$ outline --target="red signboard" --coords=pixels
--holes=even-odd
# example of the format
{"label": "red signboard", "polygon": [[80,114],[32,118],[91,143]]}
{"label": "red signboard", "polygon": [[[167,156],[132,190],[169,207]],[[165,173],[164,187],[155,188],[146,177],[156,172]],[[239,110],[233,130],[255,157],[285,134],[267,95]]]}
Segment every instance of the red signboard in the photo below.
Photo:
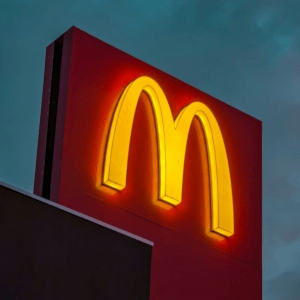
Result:
{"label": "red signboard", "polygon": [[[133,233],[154,242],[151,276],[151,299],[261,299],[262,281],[262,122],[141,61],[72,26],[59,41],[62,48],[59,83],[58,103],[54,129],[50,130],[48,117],[53,87],[52,63],[55,52],[55,42],[47,48],[43,98],[34,193],[42,195],[45,188],[45,163],[49,164],[47,148],[50,132],[53,137],[53,154],[51,161],[50,199],[75,210]],[[215,167],[218,183],[213,177],[213,157],[217,157],[220,145],[216,143],[212,151],[209,145],[208,131],[200,115],[192,119],[185,148],[181,199],[174,204],[162,199],[161,193],[163,162],[163,135],[167,144],[169,133],[159,133],[159,109],[154,106],[163,103],[155,99],[159,89],[164,92],[175,126],[177,116],[193,103],[198,103],[197,112],[207,108],[217,122],[226,151],[226,156],[230,173],[230,188],[232,199],[232,231],[228,232],[213,229],[213,218],[219,210],[218,220],[222,223],[222,194],[220,186],[225,175],[219,176],[224,170],[224,165],[216,158]],[[105,160],[109,150],[109,136],[120,107],[121,100],[132,83],[141,78],[150,78],[140,90],[133,121],[130,139],[125,138],[126,121],[120,128],[120,136],[124,135],[124,148],[129,144],[126,178],[126,185],[119,188],[106,184],[104,178]],[[213,185],[219,188],[219,202],[213,200]],[[208,119],[213,137],[211,141],[216,142],[212,121]],[[174,176],[180,176],[180,167],[173,167]],[[156,83],[153,94],[145,86],[150,87]],[[120,143],[116,149],[123,150]],[[165,163],[167,171],[171,164]],[[213,207],[213,201],[219,205]]]}

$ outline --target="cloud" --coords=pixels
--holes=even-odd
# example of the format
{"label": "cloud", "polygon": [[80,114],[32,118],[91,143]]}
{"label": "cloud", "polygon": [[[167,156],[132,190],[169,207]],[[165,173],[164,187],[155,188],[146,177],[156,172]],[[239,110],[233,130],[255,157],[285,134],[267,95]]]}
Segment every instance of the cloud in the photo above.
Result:
{"label": "cloud", "polygon": [[264,185],[264,192],[276,197],[277,198],[281,199],[285,199],[285,203],[295,196],[299,196],[299,191],[300,191],[299,187],[292,185],[287,179],[282,177],[278,177],[278,178],[271,180],[266,180],[265,184]]}
{"label": "cloud", "polygon": [[296,300],[300,299],[300,272],[286,272],[273,279],[267,281],[264,286],[264,300]]}
{"label": "cloud", "polygon": [[[300,239],[300,224],[294,224],[296,225],[291,225],[287,226],[280,232],[280,236],[283,241],[290,243],[295,241],[299,239]],[[299,251],[300,253],[300,250]]]}

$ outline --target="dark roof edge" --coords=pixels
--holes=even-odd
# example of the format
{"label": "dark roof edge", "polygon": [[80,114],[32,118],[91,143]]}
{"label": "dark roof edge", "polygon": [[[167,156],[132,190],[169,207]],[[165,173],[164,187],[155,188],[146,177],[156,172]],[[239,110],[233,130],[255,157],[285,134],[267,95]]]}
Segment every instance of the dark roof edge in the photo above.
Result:
{"label": "dark roof edge", "polygon": [[117,232],[127,236],[151,246],[154,246],[154,242],[148,240],[136,235],[129,232],[116,227],[109,224],[96,219],[66,207],[36,195],[30,193],[10,185],[1,181],[0,182],[0,186],[2,186],[9,189],[27,196],[31,198],[52,206],[79,217],[89,221]]}

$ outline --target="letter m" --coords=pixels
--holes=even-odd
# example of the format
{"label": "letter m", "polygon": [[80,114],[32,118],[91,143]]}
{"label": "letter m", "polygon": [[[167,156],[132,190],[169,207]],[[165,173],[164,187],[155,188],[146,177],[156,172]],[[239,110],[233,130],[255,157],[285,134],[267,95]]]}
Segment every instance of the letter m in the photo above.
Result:
{"label": "letter m", "polygon": [[191,123],[195,115],[199,119],[205,134],[209,163],[212,224],[212,231],[229,237],[234,234],[234,221],[232,191],[229,167],[224,141],[218,124],[211,110],[201,102],[194,102],[182,109],[174,122],[170,107],[163,91],[154,79],[144,76],[136,79],[125,88],[115,110],[110,129],[107,145],[104,167],[103,184],[122,191],[126,186],[126,180],[129,149],[133,122],[138,100],[142,91],[146,92],[150,98],[155,117],[159,152],[159,199],[176,206],[181,202],[186,146]]}

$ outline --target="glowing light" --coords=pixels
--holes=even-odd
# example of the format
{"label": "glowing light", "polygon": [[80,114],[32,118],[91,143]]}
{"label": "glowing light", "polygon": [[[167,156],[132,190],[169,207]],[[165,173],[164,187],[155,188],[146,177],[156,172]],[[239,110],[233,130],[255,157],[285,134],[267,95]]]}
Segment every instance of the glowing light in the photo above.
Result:
{"label": "glowing light", "polygon": [[103,175],[103,184],[122,191],[126,186],[128,156],[133,122],[138,100],[142,91],[147,93],[151,101],[155,117],[158,145],[160,183],[159,184],[159,199],[175,206],[182,201],[182,187],[186,146],[191,122],[195,116],[199,118],[205,134],[209,165],[211,198],[212,230],[222,235],[231,236],[234,232],[234,223],[233,204],[230,173],[226,151],[220,128],[211,110],[201,102],[194,102],[182,109],[174,122],[170,107],[163,91],[156,81],[148,77],[144,76],[138,78],[127,85],[123,92],[115,110],[108,138]]}

